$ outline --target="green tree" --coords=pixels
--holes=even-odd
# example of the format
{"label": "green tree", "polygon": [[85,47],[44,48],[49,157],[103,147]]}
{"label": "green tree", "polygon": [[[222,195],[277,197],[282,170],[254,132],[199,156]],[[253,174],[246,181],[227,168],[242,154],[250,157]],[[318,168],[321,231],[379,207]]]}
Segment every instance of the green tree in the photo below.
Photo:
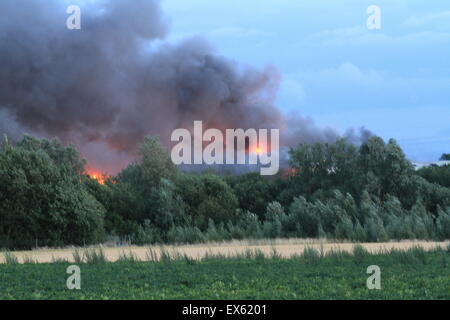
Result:
{"label": "green tree", "polygon": [[301,230],[297,230],[305,237],[317,237],[318,228],[320,223],[320,217],[314,212],[312,204],[307,201],[304,197],[300,196],[295,198],[293,202],[289,208],[289,220],[297,225],[297,228],[301,228]]}
{"label": "green tree", "polygon": [[[359,167],[365,179],[363,184],[370,193],[376,196],[383,201],[387,198],[388,194],[396,196],[400,199],[406,199],[411,192],[411,188],[410,179],[414,174],[414,170],[412,165],[406,158],[403,152],[395,140],[391,139],[386,145],[380,137],[372,137],[360,147],[359,158]],[[411,206],[413,203],[409,203]]]}
{"label": "green tree", "polygon": [[276,186],[273,180],[271,180],[266,177],[262,176],[258,173],[247,173],[249,174],[237,175],[231,175],[225,178],[227,182],[233,190],[238,199],[239,208],[255,213],[261,219],[263,220],[267,204],[275,199],[277,194],[276,190]]}
{"label": "green tree", "polygon": [[203,185],[202,189],[204,193],[202,196],[203,199],[197,208],[197,220],[201,228],[206,227],[207,220],[212,219],[216,224],[229,222],[227,221],[235,222],[237,218],[235,213],[238,205],[238,201],[231,187],[219,176],[211,174],[203,174],[201,180]]}
{"label": "green tree", "polygon": [[292,178],[295,183],[295,188],[298,194],[305,194],[307,197],[314,194],[319,190],[330,191],[337,188],[343,192],[356,192],[354,179],[358,177],[356,170],[357,151],[356,147],[348,143],[343,139],[339,139],[336,143],[332,144],[328,143],[302,144],[296,148],[290,150],[290,164],[296,174]]}
{"label": "green tree", "polygon": [[174,165],[166,148],[161,144],[157,138],[153,137],[145,137],[143,142],[138,147],[139,158],[138,163],[140,167],[139,178],[144,188],[149,188],[157,186],[160,182],[162,178],[172,181],[176,180],[178,173],[178,168]]}
{"label": "green tree", "polygon": [[143,228],[150,230],[154,234],[160,233],[163,240],[170,229],[185,219],[184,204],[181,198],[177,193],[175,182],[179,174],[178,169],[172,162],[167,151],[156,138],[146,137],[138,147],[138,158],[136,162],[131,164],[121,171],[118,176],[105,183],[111,191],[110,196],[106,197],[108,213],[107,221],[112,221],[111,226],[116,221],[119,225],[109,227],[122,236],[131,236],[136,233],[141,234],[136,238],[143,239],[142,233]]}
{"label": "green tree", "polygon": [[181,175],[177,181],[177,192],[186,205],[187,219],[203,230],[207,229],[209,218],[217,225],[221,223],[234,222],[238,219],[236,212],[238,205],[238,200],[232,189],[220,175],[209,172],[203,173],[186,173]]}
{"label": "green tree", "polygon": [[438,211],[438,217],[436,222],[437,228],[437,232],[440,240],[446,240],[450,239],[450,208],[447,208],[447,210],[442,210],[439,206]]}
{"label": "green tree", "polygon": [[0,152],[0,247],[19,248],[29,248],[36,245],[41,246],[53,246],[73,244],[80,245],[97,242],[103,238],[103,226],[104,208],[87,190],[80,174],[83,170],[82,162],[78,161],[77,151],[71,146],[65,147],[55,140],[50,141],[37,139],[27,136],[14,147],[7,143],[2,146]]}
{"label": "green tree", "polygon": [[424,167],[418,170],[417,172],[420,176],[424,178],[429,182],[438,184],[445,187],[450,188],[450,165],[446,165],[442,166],[432,165],[433,166]]}

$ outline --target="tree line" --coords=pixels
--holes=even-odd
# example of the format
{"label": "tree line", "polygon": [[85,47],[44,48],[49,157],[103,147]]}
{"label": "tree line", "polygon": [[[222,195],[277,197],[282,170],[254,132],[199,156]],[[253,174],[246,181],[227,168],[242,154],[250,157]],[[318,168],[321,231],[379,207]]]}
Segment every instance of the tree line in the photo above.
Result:
{"label": "tree line", "polygon": [[86,163],[73,146],[65,146],[56,139],[49,140],[26,136],[15,144],[4,141],[0,149],[0,248],[16,249],[43,246],[87,245],[114,239],[136,244],[173,243],[188,243],[236,239],[285,238],[291,237],[314,238],[320,237],[357,241],[386,241],[392,239],[429,239],[442,240],[450,238],[450,166],[430,167],[415,171],[395,140],[386,141],[374,136],[360,146],[356,146],[341,139],[333,143],[302,144],[290,150],[290,168],[273,177],[264,177],[256,173],[241,174],[219,173],[209,170],[198,173],[183,172],[173,164],[167,151],[156,138],[148,137],[138,146],[139,158],[114,176],[108,177],[103,185],[88,175],[85,170]]}

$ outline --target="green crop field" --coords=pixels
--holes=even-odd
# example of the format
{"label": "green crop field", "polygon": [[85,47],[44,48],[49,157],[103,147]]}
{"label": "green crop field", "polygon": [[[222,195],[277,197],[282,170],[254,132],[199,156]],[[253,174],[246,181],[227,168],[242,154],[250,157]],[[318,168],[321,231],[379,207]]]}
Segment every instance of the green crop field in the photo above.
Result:
{"label": "green crop field", "polygon": [[[160,261],[146,262],[135,261],[130,257],[114,263],[104,262],[100,259],[94,259],[88,263],[79,263],[81,271],[81,290],[67,290],[66,281],[69,276],[66,272],[70,262],[57,262],[50,264],[17,264],[13,261],[0,265],[0,299],[7,299],[450,299],[450,249],[438,249],[428,252],[418,248],[402,251],[394,250],[388,253],[370,255],[360,247],[356,247],[353,254],[338,252],[322,255],[317,251],[307,249],[303,255],[288,259],[282,259],[275,253],[269,258],[254,252],[231,258],[209,256],[200,261],[196,261],[180,256],[176,258],[166,257]],[[381,290],[368,290],[366,283],[368,278],[367,269],[369,265],[378,265],[381,270]]]}

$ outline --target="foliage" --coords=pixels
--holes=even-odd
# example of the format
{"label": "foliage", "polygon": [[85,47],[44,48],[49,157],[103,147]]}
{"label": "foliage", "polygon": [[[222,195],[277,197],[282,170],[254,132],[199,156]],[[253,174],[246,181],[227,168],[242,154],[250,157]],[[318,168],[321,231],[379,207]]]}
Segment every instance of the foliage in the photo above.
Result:
{"label": "foliage", "polygon": [[4,144],[0,150],[0,246],[11,248],[29,248],[36,245],[43,246],[55,246],[67,244],[76,244],[80,245],[102,241],[105,209],[87,190],[82,181],[83,162],[78,161],[78,154],[72,146],[64,147],[55,140],[50,141],[37,139],[26,136],[15,146]]}
{"label": "foliage", "polygon": [[418,170],[418,174],[429,182],[438,184],[445,187],[450,188],[450,165],[445,165],[441,166],[435,165],[430,165],[432,166],[427,166],[422,168]]}
{"label": "foliage", "polygon": [[341,138],[334,143],[301,144],[289,151],[291,170],[274,177],[264,177],[256,173],[239,175],[221,174],[210,171],[197,173],[181,172],[171,161],[167,151],[156,138],[148,137],[137,147],[138,158],[115,176],[108,177],[103,185],[86,175],[84,171],[85,160],[81,159],[73,146],[64,146],[57,140],[38,139],[27,136],[13,146],[6,141],[0,148],[0,246],[11,249],[47,246],[83,245],[101,243],[107,236],[129,244],[184,243],[238,239],[282,238],[297,237],[325,238],[356,241],[387,241],[393,239],[449,239],[450,185],[449,166],[424,168],[416,172],[394,139],[384,142],[380,137],[372,137],[358,147]]}
{"label": "foliage", "polygon": [[[324,255],[313,249],[309,249],[302,255],[283,260],[275,254],[273,257],[263,256],[260,252],[250,251],[232,258],[210,255],[199,261],[194,261],[183,256],[165,252],[161,262],[141,262],[128,257],[114,263],[88,264],[81,265],[82,279],[81,290],[67,290],[66,284],[68,263],[48,264],[0,265],[0,272],[2,283],[1,299],[137,299],[148,300],[171,299],[191,299],[195,300],[214,299],[270,300],[275,299],[373,299],[377,300],[430,299],[450,299],[448,270],[449,252],[441,249],[428,252],[416,247],[406,251],[395,250],[385,253],[370,254],[356,247],[353,254],[333,251]],[[382,290],[368,290],[366,283],[368,275],[366,271],[369,265],[382,266]]]}

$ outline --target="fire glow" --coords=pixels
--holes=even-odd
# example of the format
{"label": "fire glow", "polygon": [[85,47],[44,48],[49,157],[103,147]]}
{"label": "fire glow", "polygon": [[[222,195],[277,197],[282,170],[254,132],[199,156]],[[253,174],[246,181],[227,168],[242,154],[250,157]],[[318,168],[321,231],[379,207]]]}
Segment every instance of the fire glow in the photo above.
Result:
{"label": "fire glow", "polygon": [[[270,129],[270,143],[268,129],[246,129],[225,129],[225,139],[222,131],[214,128],[210,128],[203,132],[203,121],[194,121],[193,137],[188,129],[179,128],[173,131],[171,137],[171,142],[178,142],[172,149],[171,156],[172,162],[177,165],[204,164],[208,165],[219,164],[248,164],[252,165],[261,164],[260,171],[262,175],[275,175],[279,169],[279,129]],[[246,142],[248,139],[249,143],[251,149],[246,149]],[[192,161],[192,150],[193,152],[193,164]]]}
{"label": "fire glow", "polygon": [[86,175],[90,178],[95,180],[102,185],[105,184],[107,177],[107,175],[98,170],[94,169],[87,169],[86,171]]}

